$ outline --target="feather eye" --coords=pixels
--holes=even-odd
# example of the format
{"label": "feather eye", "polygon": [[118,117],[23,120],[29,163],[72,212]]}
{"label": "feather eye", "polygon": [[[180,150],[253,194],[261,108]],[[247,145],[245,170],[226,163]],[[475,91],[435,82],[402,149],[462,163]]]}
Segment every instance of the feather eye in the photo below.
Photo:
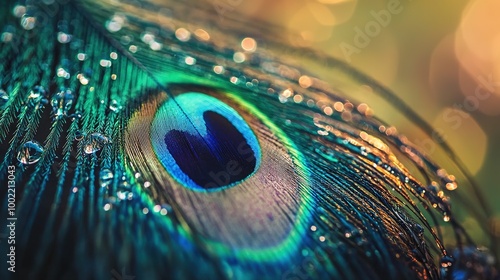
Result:
{"label": "feather eye", "polygon": [[190,92],[182,94],[166,102],[157,111],[153,120],[150,133],[155,153],[165,168],[176,178],[178,182],[189,188],[197,190],[218,190],[230,187],[249,177],[259,168],[261,156],[260,147],[256,137],[243,118],[233,109],[217,99],[201,93]]}
{"label": "feather eye", "polygon": [[288,138],[260,112],[250,105],[228,94],[210,88],[188,85],[174,86],[176,94],[169,96],[163,91],[144,103],[131,118],[127,127],[126,150],[142,174],[150,174],[156,178],[158,193],[167,197],[170,204],[174,205],[194,229],[210,240],[219,242],[221,246],[234,250],[245,249],[271,249],[304,232],[305,214],[303,204],[308,203],[305,189],[308,180],[301,169],[301,157]]}
{"label": "feather eye", "polygon": [[[0,148],[4,156],[0,168],[0,180],[14,178],[20,200],[16,210],[19,227],[17,245],[22,278],[107,279],[118,276],[117,270],[126,270],[139,279],[236,279],[415,279],[445,279],[462,275],[488,277],[497,275],[489,253],[475,248],[475,243],[462,226],[460,213],[452,212],[449,196],[462,199],[454,193],[458,179],[420,151],[393,127],[374,116],[370,106],[353,100],[360,87],[369,87],[416,124],[414,128],[431,134],[431,128],[387,89],[338,60],[304,49],[287,49],[273,38],[273,27],[268,37],[258,38],[255,28],[237,20],[222,25],[210,11],[197,10],[182,2],[169,5],[155,1],[88,1],[12,4],[9,15],[2,16],[3,29],[0,56],[0,98]],[[328,68],[334,78],[323,80],[289,57],[303,56],[311,65]],[[487,227],[485,210],[474,213],[480,227]],[[454,160],[445,143],[435,144]],[[3,204],[10,203],[2,189]],[[267,48],[256,45],[267,41]]]}

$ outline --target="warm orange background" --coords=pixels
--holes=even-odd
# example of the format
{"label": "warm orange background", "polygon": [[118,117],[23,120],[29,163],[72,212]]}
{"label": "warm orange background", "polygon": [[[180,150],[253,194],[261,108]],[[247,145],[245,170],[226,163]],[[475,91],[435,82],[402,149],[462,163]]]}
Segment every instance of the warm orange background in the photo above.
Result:
{"label": "warm orange background", "polygon": [[[493,0],[469,1],[461,0],[428,1],[406,0],[375,0],[369,1],[347,0],[218,0],[211,4],[225,4],[234,11],[246,15],[248,21],[262,20],[283,26],[291,31],[286,37],[291,45],[310,46],[342,59],[394,90],[399,96],[442,134],[473,174],[486,193],[491,205],[500,213],[500,193],[499,188],[500,178],[500,128],[500,76],[500,2]],[[359,35],[360,29],[365,35],[369,32],[368,39],[360,42]],[[398,127],[398,119],[391,120],[391,116],[385,118]],[[346,50],[355,51],[346,56]],[[412,131],[403,131],[411,135]],[[384,113],[375,111],[379,115]]]}

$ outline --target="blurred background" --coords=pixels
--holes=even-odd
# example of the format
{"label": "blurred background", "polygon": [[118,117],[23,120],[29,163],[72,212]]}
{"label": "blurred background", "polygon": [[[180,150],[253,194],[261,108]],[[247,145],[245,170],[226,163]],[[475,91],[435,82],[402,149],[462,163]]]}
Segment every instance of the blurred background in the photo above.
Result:
{"label": "blurred background", "polygon": [[[391,89],[433,127],[446,140],[476,179],[496,214],[492,220],[497,237],[500,236],[500,192],[498,185],[500,178],[500,103],[500,30],[498,26],[498,15],[500,11],[500,2],[493,0],[479,0],[475,1],[457,0],[434,1],[388,0],[361,1],[355,0],[221,0],[209,1],[213,6],[213,10],[221,19],[235,13],[244,15],[243,21],[254,22],[259,20],[281,26],[288,30],[284,37],[291,46],[308,47],[314,48],[340,59],[377,80]],[[384,115],[384,111],[375,111],[375,115],[379,115],[410,137],[421,149],[432,157],[435,149],[429,137],[421,134],[413,135],[411,128],[406,128],[399,118]]]}

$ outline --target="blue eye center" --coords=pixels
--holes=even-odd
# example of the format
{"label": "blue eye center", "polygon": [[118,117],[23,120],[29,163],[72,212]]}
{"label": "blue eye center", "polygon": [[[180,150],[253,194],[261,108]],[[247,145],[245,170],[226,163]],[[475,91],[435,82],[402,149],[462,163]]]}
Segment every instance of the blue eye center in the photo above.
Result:
{"label": "blue eye center", "polygon": [[204,138],[200,135],[191,135],[190,133],[180,130],[171,130],[165,136],[165,143],[170,153],[181,170],[185,174],[194,181],[197,185],[207,189],[219,188],[242,180],[249,176],[255,169],[256,164],[256,160],[254,152],[249,146],[246,140],[236,127],[232,124],[223,116],[215,112],[207,111],[202,114],[207,128],[207,134]]}
{"label": "blue eye center", "polygon": [[152,125],[151,139],[156,154],[165,168],[178,181],[190,189],[214,191],[233,186],[252,175],[258,168],[260,160],[260,147],[254,134],[244,119],[232,108],[215,98],[201,93],[190,92],[182,94],[165,102],[159,109],[154,118]]}

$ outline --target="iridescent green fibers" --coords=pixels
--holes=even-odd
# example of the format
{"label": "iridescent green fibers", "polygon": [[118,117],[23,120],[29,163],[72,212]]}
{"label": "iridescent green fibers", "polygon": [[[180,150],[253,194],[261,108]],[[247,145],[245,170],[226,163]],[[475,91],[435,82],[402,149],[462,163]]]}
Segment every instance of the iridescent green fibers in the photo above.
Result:
{"label": "iridescent green fibers", "polygon": [[[397,129],[375,117],[369,105],[348,99],[353,88],[369,85],[379,95],[396,105],[402,104],[387,89],[338,60],[311,51],[299,50],[338,74],[330,80],[321,80],[274,48],[281,45],[264,36],[251,52],[241,48],[241,39],[255,34],[254,27],[235,21],[228,25],[218,24],[213,14],[182,3],[163,4],[156,1],[97,2],[91,0],[28,4],[8,4],[10,12],[0,18],[0,89],[4,90],[0,115],[0,181],[9,177],[8,168],[15,167],[17,239],[15,244],[18,279],[117,279],[125,273],[141,279],[431,279],[499,275],[488,251],[475,249],[475,241],[462,226],[464,215],[453,213],[449,197],[461,198],[445,186],[465,184],[422,153]],[[480,210],[466,214],[481,226],[477,229],[488,240],[487,211]],[[430,133],[429,127],[407,106],[403,115],[415,121],[415,129]],[[8,192],[2,188],[0,199],[4,208],[9,207]],[[444,142],[438,145],[454,159]],[[6,222],[7,212],[2,210],[0,219]],[[3,268],[2,280],[11,275]],[[495,254],[494,239],[489,245]],[[301,77],[311,83],[300,84]],[[3,241],[0,249],[8,250]]]}

